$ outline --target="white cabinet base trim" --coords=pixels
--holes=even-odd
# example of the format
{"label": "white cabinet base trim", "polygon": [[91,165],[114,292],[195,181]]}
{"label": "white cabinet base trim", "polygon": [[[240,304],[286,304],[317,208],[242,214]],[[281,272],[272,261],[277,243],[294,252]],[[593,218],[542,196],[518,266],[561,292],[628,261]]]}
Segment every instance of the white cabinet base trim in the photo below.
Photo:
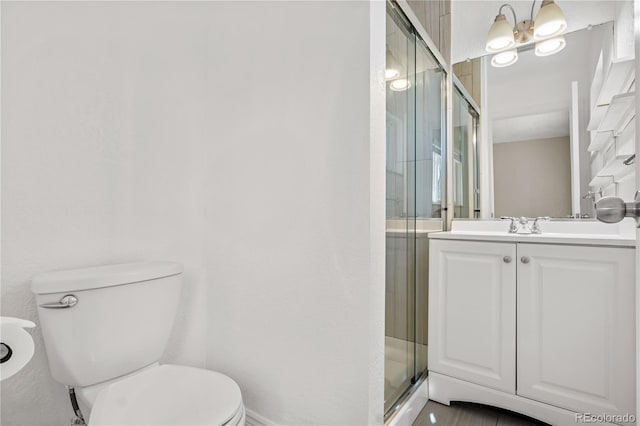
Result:
{"label": "white cabinet base trim", "polygon": [[[576,424],[576,413],[515,395],[506,393],[433,372],[429,370],[429,399],[447,405],[452,401],[471,402],[493,406],[505,409],[537,419],[552,425],[565,425]],[[596,423],[606,425],[612,425],[612,423]],[[595,416],[600,413],[590,413]]]}

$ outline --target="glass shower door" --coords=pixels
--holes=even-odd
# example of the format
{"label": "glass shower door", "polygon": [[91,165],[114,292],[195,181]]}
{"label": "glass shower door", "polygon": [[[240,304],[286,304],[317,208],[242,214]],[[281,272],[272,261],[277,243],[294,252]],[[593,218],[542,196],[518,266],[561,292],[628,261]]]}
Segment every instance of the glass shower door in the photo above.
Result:
{"label": "glass shower door", "polygon": [[427,369],[428,317],[428,253],[429,245],[428,236],[429,232],[444,230],[443,209],[446,205],[446,190],[445,183],[446,169],[445,104],[445,73],[422,41],[418,40],[416,48],[416,206],[415,253],[416,257],[415,284],[415,372],[416,379]]}
{"label": "glass shower door", "polygon": [[385,410],[387,413],[427,369],[428,250],[428,232],[443,229],[443,209],[446,205],[445,188],[446,164],[445,105],[444,101],[445,73],[401,12],[387,4],[387,56],[386,71],[387,87],[386,148],[386,285],[385,328]]}
{"label": "glass shower door", "polygon": [[414,273],[415,251],[415,62],[415,36],[394,10],[389,10],[387,17],[387,56],[386,75],[387,79],[386,156],[386,268],[385,351],[385,410],[386,412],[410,385],[414,375],[414,357],[415,351],[414,332],[415,277]]}

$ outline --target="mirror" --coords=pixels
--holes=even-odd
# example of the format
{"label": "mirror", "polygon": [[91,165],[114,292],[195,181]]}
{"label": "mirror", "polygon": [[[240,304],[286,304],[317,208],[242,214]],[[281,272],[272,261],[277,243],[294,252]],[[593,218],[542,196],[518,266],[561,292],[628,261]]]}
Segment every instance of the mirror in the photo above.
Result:
{"label": "mirror", "polygon": [[[634,167],[629,159],[634,154],[633,93],[635,87],[631,57],[633,53],[633,1],[570,2],[556,1],[566,17],[567,27],[561,38],[554,37],[545,43],[530,41],[491,53],[486,52],[487,35],[503,2],[455,1],[452,6],[452,44],[453,68],[459,93],[480,109],[480,141],[478,153],[477,181],[484,179],[479,201],[484,217],[518,216],[537,217],[541,216],[593,218],[593,202],[604,195],[613,195],[632,200],[634,191]],[[511,5],[518,21],[534,17],[541,4],[527,1],[515,1],[501,9],[510,25],[514,27],[514,18],[509,9]],[[525,37],[521,26],[514,38]],[[458,114],[454,95],[454,118]]]}

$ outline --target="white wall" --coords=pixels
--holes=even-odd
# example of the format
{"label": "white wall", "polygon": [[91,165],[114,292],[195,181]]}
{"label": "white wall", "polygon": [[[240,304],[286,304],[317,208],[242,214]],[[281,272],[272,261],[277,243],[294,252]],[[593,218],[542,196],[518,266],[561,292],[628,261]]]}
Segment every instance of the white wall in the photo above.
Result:
{"label": "white wall", "polygon": [[[165,361],[212,367],[228,373],[240,383],[247,407],[278,423],[366,424],[382,422],[384,275],[379,271],[384,254],[384,137],[374,139],[374,113],[384,123],[384,82],[380,60],[373,78],[379,78],[377,108],[371,110],[370,45],[377,36],[380,58],[384,58],[384,4],[371,6],[366,2],[299,3],[145,2],[2,3],[2,314],[37,320],[28,278],[46,270],[141,259],[172,259],[186,264],[185,285],[180,313]],[[50,378],[41,336],[36,328],[36,356],[23,372],[2,383],[2,425],[66,424],[71,414],[64,387]],[[378,15],[381,35],[370,31],[369,21]]]}
{"label": "white wall", "polygon": [[634,4],[633,0],[620,0],[615,3],[615,54],[616,58],[628,58],[634,56]]}
{"label": "white wall", "polygon": [[[194,44],[193,20],[204,22],[195,12],[167,6],[151,8],[137,5],[75,4],[54,3],[38,4],[2,3],[2,115],[2,314],[38,320],[29,286],[30,276],[43,271],[141,259],[170,259],[184,263],[187,271],[179,316],[166,361],[205,366],[205,318],[203,300],[206,288],[199,235],[203,221],[198,176],[202,175],[199,157],[193,149],[202,142],[202,127],[206,123],[204,111],[204,45]],[[8,425],[68,424],[71,413],[65,388],[51,379],[39,328],[35,328],[36,355],[24,371],[2,383],[2,423]]]}
{"label": "white wall", "polygon": [[[384,277],[371,275],[371,244],[385,244],[370,238],[370,203],[384,198],[384,186],[372,185],[370,174],[369,49],[369,5],[362,2],[338,2],[320,5],[301,2],[278,7],[262,3],[241,9],[246,23],[243,33],[234,37],[233,61],[220,62],[217,72],[234,76],[233,101],[222,104],[215,101],[231,89],[221,85],[209,86],[209,115],[218,125],[210,145],[207,193],[207,273],[209,280],[209,367],[228,373],[239,382],[248,406],[278,424],[331,424],[360,425],[382,422],[382,394],[371,397],[366,391],[370,380],[382,384],[382,359],[371,360],[371,355],[382,349],[382,332],[369,336],[370,294],[384,289]],[[238,18],[238,8],[220,8],[211,25],[220,31],[232,33]],[[225,42],[210,31],[211,62],[215,61]],[[384,313],[381,292],[374,308]],[[384,214],[383,204],[377,204],[377,213]],[[265,32],[263,22],[269,22],[270,32]],[[384,108],[377,121],[384,122]],[[384,150],[384,136],[377,142]],[[378,29],[384,32],[384,23],[378,22]],[[385,255],[378,245],[377,256]],[[377,5],[384,13],[384,2]]]}

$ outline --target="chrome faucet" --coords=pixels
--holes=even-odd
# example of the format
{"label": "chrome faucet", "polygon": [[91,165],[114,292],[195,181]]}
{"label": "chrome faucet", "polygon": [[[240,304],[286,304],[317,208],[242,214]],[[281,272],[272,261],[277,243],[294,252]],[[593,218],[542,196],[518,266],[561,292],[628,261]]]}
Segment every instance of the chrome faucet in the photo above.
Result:
{"label": "chrome faucet", "polygon": [[584,195],[583,194],[582,199],[591,199],[595,201],[596,200],[596,196],[599,196],[601,199],[603,195],[603,191],[601,189],[597,192],[589,191]]}
{"label": "chrome faucet", "polygon": [[550,217],[546,216],[548,217],[536,217],[531,228],[531,230],[532,234],[540,234],[543,232],[542,231],[539,225],[539,221],[546,221],[550,220]]}
{"label": "chrome faucet", "polygon": [[508,232],[511,233],[517,233],[518,231],[518,227],[516,224],[516,220],[518,220],[514,217],[508,217],[504,216],[500,218],[503,220],[511,220]]}
{"label": "chrome faucet", "polygon": [[[545,220],[550,220],[550,217],[546,216],[545,217],[529,218],[523,216],[519,218],[502,216],[501,219],[504,220],[511,220],[508,232],[514,234],[520,233],[525,234],[541,234],[542,232],[540,227],[539,222]],[[533,220],[533,224],[529,228],[529,220]]]}

